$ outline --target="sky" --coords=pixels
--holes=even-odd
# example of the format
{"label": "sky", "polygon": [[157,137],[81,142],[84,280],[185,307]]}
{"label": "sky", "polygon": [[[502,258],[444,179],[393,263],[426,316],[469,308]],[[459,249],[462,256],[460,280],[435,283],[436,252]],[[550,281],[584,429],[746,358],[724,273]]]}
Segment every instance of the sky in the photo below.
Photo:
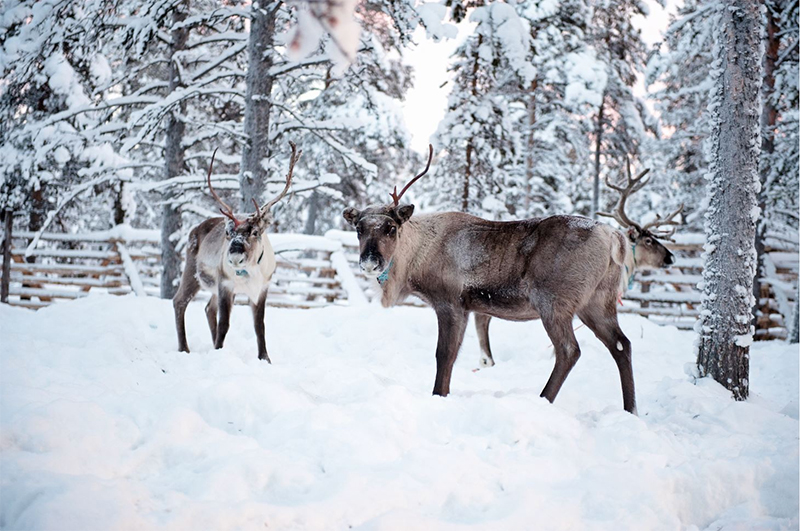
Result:
{"label": "sky", "polygon": [[[414,40],[418,45],[406,53],[406,62],[415,69],[415,82],[413,87],[408,93],[403,105],[404,116],[408,129],[412,136],[411,148],[424,155],[431,136],[435,131],[447,108],[447,97],[450,90],[449,81],[452,77],[448,69],[450,57],[461,42],[468,37],[471,32],[473,25],[467,22],[458,25],[458,36],[454,39],[434,42],[426,37],[424,29],[420,28],[415,32]],[[681,3],[667,0],[667,6],[663,7],[655,0],[646,0],[651,14],[647,17],[635,17],[632,24],[641,30],[643,40],[649,47],[658,42],[669,21],[669,14],[674,12]],[[641,78],[634,92],[643,97],[647,93]]]}

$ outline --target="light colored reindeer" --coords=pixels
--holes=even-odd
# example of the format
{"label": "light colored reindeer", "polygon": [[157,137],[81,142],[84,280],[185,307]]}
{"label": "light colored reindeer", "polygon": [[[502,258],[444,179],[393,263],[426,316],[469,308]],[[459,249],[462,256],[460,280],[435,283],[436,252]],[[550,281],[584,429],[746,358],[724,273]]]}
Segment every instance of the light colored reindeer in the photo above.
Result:
{"label": "light colored reindeer", "polygon": [[298,151],[294,143],[290,143],[292,152],[285,186],[281,193],[261,208],[254,199],[255,212],[242,220],[237,218],[230,207],[221,200],[212,187],[211,178],[214,156],[210,163],[207,178],[210,191],[221,207],[220,212],[225,216],[205,220],[190,232],[187,247],[185,267],[179,288],[173,300],[179,348],[182,352],[189,352],[185,330],[185,309],[201,288],[213,293],[205,310],[215,349],[222,348],[228,330],[235,294],[242,293],[249,297],[257,340],[259,359],[271,362],[266,349],[264,326],[265,304],[270,280],[276,268],[276,257],[265,231],[272,221],[270,209],[285,196],[291,184],[294,166],[303,151]]}

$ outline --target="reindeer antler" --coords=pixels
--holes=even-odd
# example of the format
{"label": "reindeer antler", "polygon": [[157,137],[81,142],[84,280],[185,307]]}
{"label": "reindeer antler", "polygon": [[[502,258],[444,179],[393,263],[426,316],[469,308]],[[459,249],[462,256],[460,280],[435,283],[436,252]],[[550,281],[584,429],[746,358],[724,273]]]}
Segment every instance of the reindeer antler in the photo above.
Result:
{"label": "reindeer antler", "polygon": [[218,148],[215,148],[209,166],[207,177],[207,182],[211,193],[217,202],[221,205],[220,212],[234,223],[234,226],[237,226],[242,222],[236,218],[231,207],[222,200],[215,191],[211,183],[211,178],[213,165]]}
{"label": "reindeer antler", "polygon": [[626,167],[627,171],[626,180],[626,184],[624,187],[611,184],[607,176],[605,182],[608,187],[619,192],[620,196],[613,213],[597,212],[597,215],[607,217],[614,218],[621,226],[626,227],[633,226],[639,230],[643,230],[641,226],[630,219],[625,212],[625,203],[630,195],[640,190],[650,180],[643,178],[649,173],[650,169],[645,169],[634,178],[632,177],[630,165],[630,160],[626,157]]}
{"label": "reindeer antler", "polygon": [[[293,171],[295,164],[302,154],[302,150],[298,151],[295,143],[290,141],[289,143],[292,151],[289,169],[286,178],[286,183],[284,188],[280,194],[266,204],[260,211],[261,215],[268,213],[271,207],[281,200],[289,190],[293,176]],[[257,209],[258,206],[254,199]]]}
{"label": "reindeer antler", "polygon": [[[677,226],[681,224],[681,222],[674,219],[677,215],[682,213],[685,204],[681,204],[676,210],[669,214],[666,218],[662,218],[659,214],[656,215],[656,219],[646,224],[641,228],[644,230],[649,230],[657,238],[670,241],[674,241],[672,238],[675,232]],[[670,227],[666,229],[659,229],[664,226]]]}
{"label": "reindeer antler", "polygon": [[395,206],[398,206],[400,200],[409,187],[414,184],[417,180],[426,174],[430,167],[432,159],[433,152],[433,148],[431,144],[429,144],[429,156],[427,164],[425,170],[421,173],[416,176],[404,186],[399,195],[397,193],[397,186],[394,187],[394,191],[389,194],[392,198]]}

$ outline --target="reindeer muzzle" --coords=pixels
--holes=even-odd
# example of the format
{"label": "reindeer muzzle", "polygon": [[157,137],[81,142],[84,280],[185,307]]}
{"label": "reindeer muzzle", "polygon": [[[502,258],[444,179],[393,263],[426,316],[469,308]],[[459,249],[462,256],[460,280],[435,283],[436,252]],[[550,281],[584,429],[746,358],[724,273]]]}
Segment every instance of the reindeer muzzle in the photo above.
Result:
{"label": "reindeer muzzle", "polygon": [[364,274],[370,277],[376,277],[380,275],[385,268],[384,260],[381,257],[373,255],[369,255],[360,259],[360,268]]}

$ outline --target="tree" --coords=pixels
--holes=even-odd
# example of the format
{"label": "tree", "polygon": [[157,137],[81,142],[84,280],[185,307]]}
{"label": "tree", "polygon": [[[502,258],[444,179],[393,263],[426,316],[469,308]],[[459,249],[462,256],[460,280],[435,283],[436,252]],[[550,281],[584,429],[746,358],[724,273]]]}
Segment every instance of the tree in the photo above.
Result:
{"label": "tree", "polygon": [[749,349],[754,331],[750,321],[753,302],[752,287],[756,269],[754,242],[756,222],[758,218],[757,196],[760,186],[758,163],[760,144],[761,16],[759,3],[755,0],[724,0],[722,4],[713,68],[714,79],[709,108],[712,121],[712,128],[709,145],[708,200],[705,229],[707,239],[703,280],[703,302],[698,328],[699,335],[697,363],[701,376],[710,375],[731,391],[736,400],[745,400],[749,392]]}
{"label": "tree", "polygon": [[685,230],[701,229],[704,210],[705,183],[703,178],[708,166],[703,146],[710,133],[710,120],[708,116],[709,89],[713,81],[711,77],[715,32],[719,19],[719,4],[715,2],[701,2],[697,0],[687,0],[672,17],[664,36],[664,41],[655,47],[648,60],[645,81],[649,87],[657,87],[649,96],[660,117],[662,128],[668,132],[651,145],[660,162],[657,166],[661,177],[651,184],[652,189],[671,201],[673,205],[684,204],[687,208],[684,216]]}
{"label": "tree", "polygon": [[522,155],[520,131],[516,125],[524,112],[521,108],[514,109],[512,103],[533,81],[534,70],[527,60],[530,44],[526,28],[511,5],[497,2],[475,8],[469,18],[477,24],[475,31],[456,52],[452,70],[456,72],[448,102],[448,110],[436,132],[436,143],[446,151],[439,165],[439,172],[427,188],[436,192],[432,194],[435,205],[443,207],[456,207],[462,211],[499,217],[509,210],[505,196],[512,173],[519,167]]}
{"label": "tree", "polygon": [[[2,125],[0,148],[0,188],[7,204],[23,209],[28,218],[27,229],[40,231],[56,219],[72,198],[90,192],[98,196],[93,205],[102,205],[113,190],[110,184],[130,176],[112,144],[114,137],[113,132],[97,129],[103,117],[92,109],[106,101],[109,64],[101,49],[103,29],[90,22],[103,6],[91,0],[83,2],[65,2],[21,0],[6,3],[0,30],[0,63],[4,84],[0,102],[0,121]],[[83,226],[109,222],[104,210],[84,206],[81,210]]]}
{"label": "tree", "polygon": [[242,196],[242,210],[250,212],[254,209],[253,199],[262,205],[268,175],[267,171],[271,140],[270,135],[270,121],[272,106],[272,91],[275,73],[271,72],[275,59],[273,50],[276,27],[276,20],[281,3],[264,3],[256,1],[251,4],[250,15],[250,30],[248,38],[248,63],[244,112],[244,134],[246,139],[242,152],[242,160],[239,179]]}
{"label": "tree", "polygon": [[596,59],[596,53],[587,40],[586,35],[591,22],[592,11],[584,0],[562,0],[558,2],[542,1],[518,4],[520,15],[530,26],[530,60],[535,69],[535,77],[530,86],[519,95],[519,102],[528,112],[519,122],[524,144],[524,179],[515,190],[509,190],[509,200],[516,203],[515,217],[532,217],[564,213],[588,214],[590,209],[587,177],[591,172],[591,113],[600,101],[606,82],[605,67]]}
{"label": "tree", "polygon": [[646,5],[636,0],[622,1],[601,3],[595,6],[590,43],[596,51],[597,60],[603,63],[607,79],[595,116],[594,137],[594,174],[591,217],[596,219],[596,211],[606,209],[600,198],[599,185],[603,171],[620,174],[628,157],[638,158],[640,145],[646,142],[648,133],[659,134],[657,121],[649,114],[642,100],[634,95],[632,89],[638,73],[642,71],[645,57],[645,48],[639,32],[630,24],[633,14],[647,15]]}

